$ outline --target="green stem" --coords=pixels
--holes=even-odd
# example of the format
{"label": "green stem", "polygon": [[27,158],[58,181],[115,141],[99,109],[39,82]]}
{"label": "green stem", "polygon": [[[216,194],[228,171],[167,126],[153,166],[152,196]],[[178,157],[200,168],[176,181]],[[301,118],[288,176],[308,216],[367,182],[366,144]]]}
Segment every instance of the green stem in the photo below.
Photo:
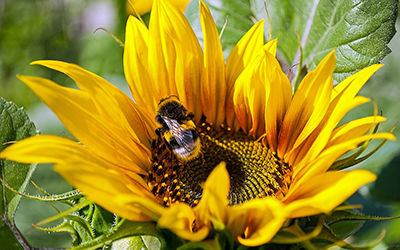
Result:
{"label": "green stem", "polygon": [[300,55],[299,62],[297,66],[297,72],[296,77],[294,81],[294,93],[296,92],[298,87],[300,83],[300,81],[302,74],[303,57],[303,51],[301,45],[300,47]]}

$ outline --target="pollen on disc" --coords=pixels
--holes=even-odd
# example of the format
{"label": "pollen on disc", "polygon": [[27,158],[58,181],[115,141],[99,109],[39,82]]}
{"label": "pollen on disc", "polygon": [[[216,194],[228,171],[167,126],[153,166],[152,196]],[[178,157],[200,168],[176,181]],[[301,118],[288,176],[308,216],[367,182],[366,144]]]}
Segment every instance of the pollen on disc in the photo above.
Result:
{"label": "pollen on disc", "polygon": [[[189,161],[182,162],[166,147],[163,139],[159,137],[154,140],[152,145],[153,161],[152,179],[147,179],[153,192],[166,206],[178,201],[187,203],[191,206],[196,206],[202,198],[202,186],[214,168],[221,162],[225,162],[230,178],[230,189],[228,198],[231,205],[239,204],[252,199],[273,196],[279,199],[283,198],[287,192],[291,181],[292,168],[280,159],[264,144],[245,135],[242,131],[234,132],[225,124],[217,128],[203,120],[196,126],[201,142],[201,155]],[[162,166],[162,170],[155,166]]]}

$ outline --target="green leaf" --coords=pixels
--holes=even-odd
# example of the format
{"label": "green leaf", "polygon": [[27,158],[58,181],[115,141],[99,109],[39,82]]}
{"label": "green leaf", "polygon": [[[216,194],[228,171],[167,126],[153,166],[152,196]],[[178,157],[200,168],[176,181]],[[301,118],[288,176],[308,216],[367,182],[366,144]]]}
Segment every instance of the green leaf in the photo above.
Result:
{"label": "green leaf", "polygon": [[166,228],[157,227],[157,229],[160,234],[165,241],[165,249],[176,249],[181,246],[187,243],[188,243],[188,241],[182,238],[181,238],[169,230],[165,229]]}
{"label": "green leaf", "polygon": [[339,249],[343,249],[339,247],[342,247],[352,249],[352,246],[351,246],[347,244],[340,238],[333,233],[328,227],[324,226],[319,235],[315,238],[311,240],[312,244],[314,245],[316,249],[330,249],[330,247],[335,246],[339,248]]}
{"label": "green leaf", "polygon": [[[80,216],[73,215],[67,215],[63,217],[71,221],[71,224],[76,230],[79,235],[80,241],[76,241],[73,246],[77,246],[83,242],[88,242],[92,240],[97,236],[99,236],[108,232],[115,226],[115,215],[94,204],[91,204],[77,211]],[[84,202],[88,199],[84,198],[80,198],[80,202]],[[73,219],[74,216],[76,216],[79,220]],[[73,216],[71,219],[70,216]]]}
{"label": "green leaf", "polygon": [[[165,242],[163,238],[159,234],[156,227],[155,223],[151,222],[133,222],[125,220],[121,220],[119,223],[108,232],[90,241],[84,243],[72,249],[95,249],[109,245],[113,242],[122,239],[130,238],[126,241],[120,242],[126,244],[130,242],[130,240],[132,244],[137,244],[139,239],[137,238],[133,238],[131,237],[139,236],[137,237],[149,236],[156,237],[159,243],[160,248],[163,248],[165,246]],[[140,238],[143,244],[147,243],[153,246],[156,244],[154,241],[150,241],[147,239]]]}
{"label": "green leaf", "polygon": [[[205,0],[205,2],[209,8],[212,14],[218,29],[220,33],[226,21],[226,25],[221,40],[225,57],[227,57],[232,49],[242,36],[250,29],[253,24],[250,18],[252,15],[250,1],[248,0],[239,0],[235,1],[225,0],[209,1]],[[185,15],[191,24],[197,36],[201,41],[203,36],[200,23],[199,12],[199,1],[191,1],[186,8]]]}
{"label": "green leaf", "polygon": [[379,221],[390,220],[400,218],[398,217],[386,217],[372,216],[364,215],[359,212],[355,210],[350,210],[348,211],[334,211],[331,215],[327,217],[325,222],[329,225],[342,221],[352,221],[356,220],[369,221]]}
{"label": "green leaf", "polygon": [[69,209],[38,223],[40,225],[59,219],[63,218],[65,221],[58,226],[51,228],[40,228],[35,225],[33,226],[40,230],[50,232],[67,232],[71,234],[73,238],[73,249],[96,249],[100,248],[107,249],[158,249],[166,245],[164,240],[160,234],[154,222],[146,223],[126,221],[96,205],[86,198],[83,197],[73,201],[78,203]]}
{"label": "green leaf", "polygon": [[88,221],[83,218],[79,216],[70,214],[64,217],[65,219],[69,220],[71,225],[79,236],[80,241],[75,241],[77,242],[73,244],[84,242],[86,242],[92,240],[95,236],[93,230],[90,225]]}
{"label": "green leaf", "polygon": [[[133,237],[128,237],[113,241],[110,249],[114,250],[121,249],[151,249],[147,247],[146,246],[140,236],[131,236]],[[103,249],[108,249],[107,247],[103,247]],[[160,249],[158,248],[152,248],[155,249]]]}
{"label": "green leaf", "polygon": [[0,220],[0,245],[5,249],[24,249],[24,248],[19,242],[12,229],[11,231],[11,225],[9,225],[5,224],[5,222]]}
{"label": "green leaf", "polygon": [[[7,147],[7,142],[18,141],[36,134],[36,129],[34,125],[29,119],[23,109],[17,107],[14,103],[5,101],[4,99],[0,97],[0,151]],[[14,218],[21,196],[9,190],[1,184],[0,187],[1,196],[0,203],[0,234],[8,235],[10,230],[16,237],[0,237],[0,245],[17,244],[26,244],[24,241],[22,236],[15,226]],[[7,160],[0,159],[0,174],[2,179],[10,186],[14,189],[23,192],[28,184],[36,165],[28,165],[14,162]]]}
{"label": "green leaf", "polygon": [[[93,228],[94,232],[94,234],[98,236],[107,232],[116,225],[116,218],[115,214],[111,213],[97,205],[93,203],[83,208],[78,211],[79,215],[85,218],[86,221],[90,223],[91,228]],[[80,198],[79,203],[87,201],[88,200],[84,197]]]}
{"label": "green leaf", "polygon": [[381,241],[383,239],[384,233],[381,233],[378,237],[374,239],[370,239],[367,245],[360,246],[356,245],[353,245],[348,243],[341,238],[336,235],[329,227],[324,226],[323,230],[321,232],[318,236],[317,239],[326,241],[332,243],[329,245],[324,247],[323,249],[330,249],[330,247],[334,246],[349,249],[375,249],[374,247],[378,245]]}
{"label": "green leaf", "polygon": [[156,237],[152,236],[140,236],[143,242],[148,249],[161,249],[161,244],[160,240]]}
{"label": "green leaf", "polygon": [[227,249],[233,250],[235,241],[234,237],[232,233],[228,228],[224,228],[224,230],[218,231],[217,232],[216,238],[221,248],[222,249],[224,249],[229,250]]}
{"label": "green leaf", "polygon": [[96,205],[94,205],[93,204],[94,208],[93,214],[90,220],[91,220],[91,225],[95,231],[96,233],[101,234],[105,233],[110,230],[109,229],[113,227],[114,219],[115,221],[115,216],[109,212],[102,208]]}
{"label": "green leaf", "polygon": [[386,217],[370,216],[364,215],[354,209],[351,210],[335,211],[325,219],[325,224],[335,235],[341,239],[343,239],[353,234],[359,230],[363,225],[365,221],[380,221],[387,220],[398,219],[398,217]]}
{"label": "green leaf", "polygon": [[211,250],[210,246],[203,242],[189,242],[183,245],[176,249],[179,250],[195,250],[193,249],[200,250]]}
{"label": "green leaf", "polygon": [[400,176],[399,166],[400,162],[400,155],[398,155],[386,166],[382,170],[378,177],[378,178],[374,184],[373,188],[371,190],[371,195],[376,198],[381,200],[388,201],[400,201],[400,193],[394,190],[400,190],[400,182],[399,184]]}
{"label": "green leaf", "polygon": [[[396,219],[398,220],[393,220],[391,221],[387,224],[385,224],[386,234],[384,240],[388,245],[399,245],[400,243],[400,220]],[[391,207],[391,213],[396,215],[400,215],[400,204],[398,203],[396,204],[392,204]]]}
{"label": "green leaf", "polygon": [[359,220],[346,220],[342,221],[339,221],[330,225],[330,229],[341,239],[343,239],[355,233],[360,230],[363,225],[364,225],[365,221]]}
{"label": "green leaf", "polygon": [[[398,6],[398,0],[360,0],[356,1],[344,0],[316,0],[312,1],[300,0],[273,0],[267,2],[267,9],[271,16],[272,38],[278,38],[278,50],[289,66],[298,63],[298,42],[296,30],[300,35],[304,56],[304,63],[309,69],[313,69],[324,56],[334,49],[336,50],[337,63],[334,75],[334,79],[338,81],[342,80],[347,76],[369,65],[380,62],[391,51],[387,45],[395,33],[395,21],[397,16]],[[251,0],[254,13],[258,20],[266,17],[264,6],[264,0]]]}

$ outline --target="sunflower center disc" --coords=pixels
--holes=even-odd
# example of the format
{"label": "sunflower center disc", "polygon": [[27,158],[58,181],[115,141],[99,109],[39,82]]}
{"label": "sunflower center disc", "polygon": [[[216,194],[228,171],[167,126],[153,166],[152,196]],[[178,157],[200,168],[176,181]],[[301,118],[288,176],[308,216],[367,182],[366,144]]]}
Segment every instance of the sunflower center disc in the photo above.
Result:
{"label": "sunflower center disc", "polygon": [[289,187],[292,170],[290,166],[278,158],[269,148],[247,136],[242,131],[234,132],[222,125],[220,130],[213,128],[210,124],[203,122],[197,128],[202,144],[200,156],[190,161],[186,162],[178,161],[174,154],[169,150],[162,138],[158,138],[153,141],[152,150],[152,157],[153,165],[148,176],[148,183],[154,194],[164,201],[164,205],[168,206],[177,201],[185,202],[192,206],[197,205],[202,195],[202,187],[207,178],[214,168],[221,162],[225,162],[230,178],[230,189],[228,197],[231,205],[238,204],[259,197],[275,196],[279,199],[284,197]]}

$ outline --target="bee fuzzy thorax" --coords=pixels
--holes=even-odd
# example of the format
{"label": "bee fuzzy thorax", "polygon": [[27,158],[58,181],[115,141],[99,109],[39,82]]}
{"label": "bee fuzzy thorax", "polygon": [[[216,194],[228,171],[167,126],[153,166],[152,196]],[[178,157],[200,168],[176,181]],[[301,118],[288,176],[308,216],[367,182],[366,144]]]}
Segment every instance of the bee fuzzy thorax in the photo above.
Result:
{"label": "bee fuzzy thorax", "polygon": [[161,100],[158,105],[158,109],[156,119],[156,121],[162,125],[166,122],[164,118],[169,118],[167,119],[175,120],[181,123],[186,119],[187,119],[187,114],[186,116],[187,111],[183,104],[181,103],[177,97],[172,95],[168,97]]}
{"label": "bee fuzzy thorax", "polygon": [[159,102],[156,120],[162,126],[156,130],[157,134],[163,138],[167,145],[173,152],[180,161],[188,161],[195,158],[200,155],[201,142],[194,122],[193,121],[193,113],[187,114],[187,110],[177,97],[173,95],[163,99]]}

